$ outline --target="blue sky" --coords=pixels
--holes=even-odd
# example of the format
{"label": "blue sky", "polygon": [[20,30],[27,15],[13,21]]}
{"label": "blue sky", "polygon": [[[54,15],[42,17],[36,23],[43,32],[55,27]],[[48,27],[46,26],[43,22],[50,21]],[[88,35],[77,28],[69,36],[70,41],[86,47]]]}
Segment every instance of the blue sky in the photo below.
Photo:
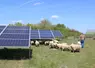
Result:
{"label": "blue sky", "polygon": [[0,24],[7,24],[11,23],[9,24],[16,22],[16,21],[20,21],[26,24],[29,23],[39,23],[41,19],[45,18],[52,22],[52,24],[62,23],[66,25],[67,27],[75,29],[80,31],[84,33],[85,33],[87,29],[95,29],[95,0],[0,0]]}

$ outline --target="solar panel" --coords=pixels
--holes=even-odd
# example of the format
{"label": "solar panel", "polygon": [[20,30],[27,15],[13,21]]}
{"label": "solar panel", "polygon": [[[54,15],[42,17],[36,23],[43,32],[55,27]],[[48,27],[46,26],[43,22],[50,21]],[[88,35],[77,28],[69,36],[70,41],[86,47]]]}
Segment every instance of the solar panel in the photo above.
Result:
{"label": "solar panel", "polygon": [[4,32],[3,30],[0,36],[0,47],[11,47],[9,46],[14,47],[22,47],[20,48],[25,47],[29,47],[30,45],[30,31],[29,27],[25,26],[7,26],[4,30]]}
{"label": "solar panel", "polygon": [[43,39],[49,39],[50,37],[50,39],[55,37],[53,35],[51,31],[52,30],[39,30],[40,34],[40,38]]}
{"label": "solar panel", "polygon": [[31,30],[31,39],[39,39],[39,35],[38,30]]}
{"label": "solar panel", "polygon": [[55,37],[62,37],[63,36],[60,31],[56,30],[52,30],[53,33]]}
{"label": "solar panel", "polygon": [[60,31],[56,30],[31,30],[31,39],[52,39],[56,37],[63,37],[63,36]]}
{"label": "solar panel", "polygon": [[2,27],[3,29],[7,26],[0,26],[0,30]]}
{"label": "solar panel", "polygon": [[6,30],[2,33],[20,33],[23,34],[21,33],[28,34],[29,34],[29,30]]}
{"label": "solar panel", "polygon": [[0,38],[4,38],[11,39],[29,39],[29,34],[1,34]]}
{"label": "solar panel", "polygon": [[6,26],[0,26],[0,33],[1,33]]}
{"label": "solar panel", "polygon": [[6,39],[0,39],[0,46],[2,47],[3,46],[7,46],[5,47],[9,46],[14,47],[19,46],[17,47],[24,46],[28,47],[26,46],[30,44],[27,42],[29,40],[18,40]]}
{"label": "solar panel", "polygon": [[29,27],[25,26],[9,26],[8,25],[7,30],[29,30]]}

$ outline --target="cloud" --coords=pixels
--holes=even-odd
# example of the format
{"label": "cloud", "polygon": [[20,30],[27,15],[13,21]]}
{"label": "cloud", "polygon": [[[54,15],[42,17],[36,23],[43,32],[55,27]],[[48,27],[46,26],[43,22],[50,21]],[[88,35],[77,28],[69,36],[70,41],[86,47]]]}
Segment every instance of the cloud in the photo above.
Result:
{"label": "cloud", "polygon": [[21,7],[34,1],[32,0],[30,1],[28,1],[20,5],[19,7]]}
{"label": "cloud", "polygon": [[19,22],[23,23],[22,22],[24,21],[20,20],[16,20],[12,21],[12,23]]}
{"label": "cloud", "polygon": [[60,17],[56,15],[52,15],[51,17],[52,19],[56,19]]}
{"label": "cloud", "polygon": [[38,2],[33,4],[34,6],[39,5],[45,3],[43,2]]}

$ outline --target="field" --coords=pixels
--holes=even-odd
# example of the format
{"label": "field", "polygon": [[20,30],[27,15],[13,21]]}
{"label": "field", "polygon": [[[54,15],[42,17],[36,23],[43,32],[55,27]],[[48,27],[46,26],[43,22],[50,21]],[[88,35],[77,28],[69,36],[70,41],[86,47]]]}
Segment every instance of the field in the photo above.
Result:
{"label": "field", "polygon": [[[33,56],[31,60],[0,60],[0,68],[95,68],[95,52],[94,54],[95,50],[94,52],[95,48],[95,41],[93,40],[86,40],[85,43],[85,48],[80,50],[82,51],[79,53],[72,53],[68,51],[64,51],[53,49],[49,49],[49,47],[47,46],[42,45],[38,47],[32,46],[31,47],[33,50]],[[64,40],[69,43],[73,41],[70,40]]]}

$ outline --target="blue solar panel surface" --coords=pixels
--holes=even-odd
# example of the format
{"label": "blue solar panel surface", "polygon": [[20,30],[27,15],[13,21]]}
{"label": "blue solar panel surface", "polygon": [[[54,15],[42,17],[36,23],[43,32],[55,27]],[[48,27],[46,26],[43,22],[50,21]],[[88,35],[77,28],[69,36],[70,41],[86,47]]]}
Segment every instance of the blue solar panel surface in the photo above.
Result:
{"label": "blue solar panel surface", "polygon": [[40,34],[40,38],[42,39],[53,38],[54,38],[50,30],[39,30]]}
{"label": "blue solar panel surface", "polygon": [[2,27],[3,29],[7,26],[0,26],[0,30]]}
{"label": "blue solar panel surface", "polygon": [[0,36],[0,46],[9,46],[13,47],[11,46],[20,47],[25,47],[23,46],[28,47],[30,45],[29,40],[30,40],[29,31],[30,30],[29,27],[23,26],[19,27],[21,26],[7,26],[7,27],[2,33]]}
{"label": "blue solar panel surface", "polygon": [[28,34],[29,34],[29,30],[23,30],[19,29],[21,30],[6,30],[2,33],[18,33],[21,34],[19,33],[23,34],[21,33]]}
{"label": "blue solar panel surface", "polygon": [[39,35],[38,30],[31,30],[31,39],[39,39]]}
{"label": "blue solar panel surface", "polygon": [[0,38],[4,38],[13,39],[27,39],[28,41],[29,38],[29,34],[1,34]]}
{"label": "blue solar panel surface", "polygon": [[62,35],[60,31],[54,30],[52,31],[55,37],[62,37]]}
{"label": "blue solar panel surface", "polygon": [[31,39],[51,39],[57,37],[62,37],[63,36],[60,31],[54,30],[31,30]]}
{"label": "blue solar panel surface", "polygon": [[7,26],[0,26],[0,32],[1,34],[2,30]]}
{"label": "blue solar panel surface", "polygon": [[29,30],[29,27],[25,26],[9,26],[8,25],[7,30]]}
{"label": "blue solar panel surface", "polygon": [[25,46],[29,45],[27,41],[29,40],[18,40],[6,39],[0,39],[0,46]]}

